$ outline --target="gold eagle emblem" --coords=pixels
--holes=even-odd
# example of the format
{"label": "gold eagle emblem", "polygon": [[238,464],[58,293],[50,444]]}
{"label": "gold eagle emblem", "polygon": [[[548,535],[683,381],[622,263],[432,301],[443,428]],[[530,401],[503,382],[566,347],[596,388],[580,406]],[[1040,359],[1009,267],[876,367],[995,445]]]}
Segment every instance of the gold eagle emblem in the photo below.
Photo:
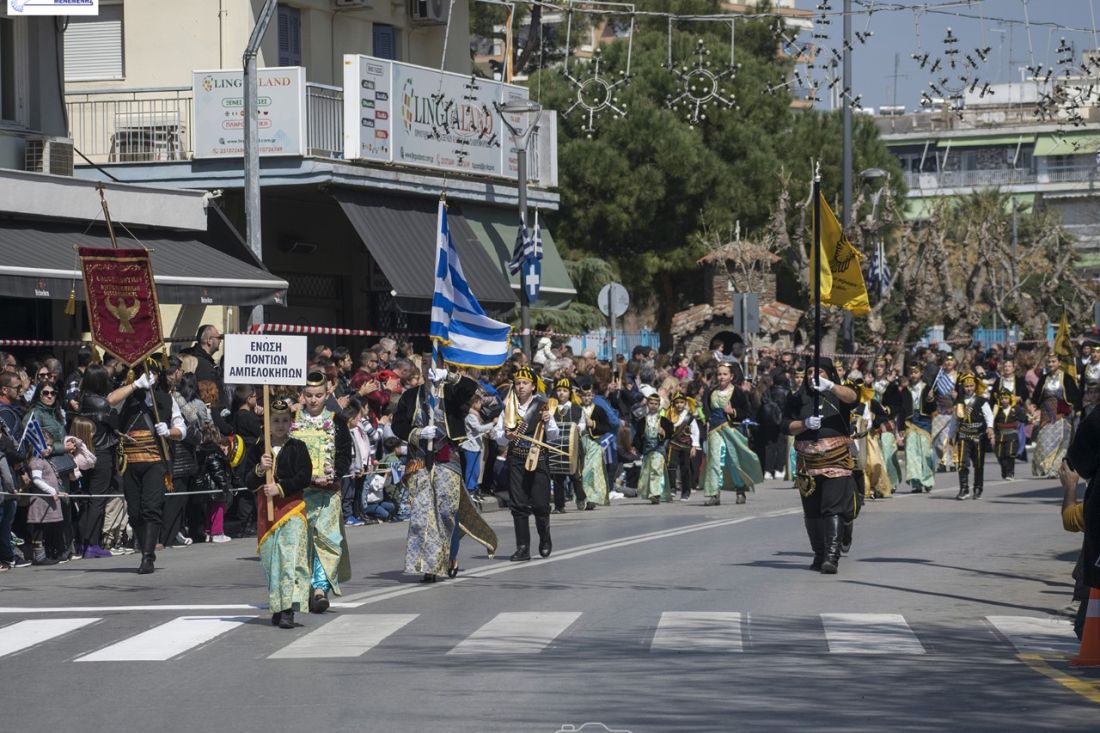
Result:
{"label": "gold eagle emblem", "polygon": [[131,321],[138,313],[140,309],[140,301],[136,298],[129,304],[125,298],[119,298],[117,302],[108,296],[105,301],[106,310],[119,321],[118,333],[133,333],[134,331]]}

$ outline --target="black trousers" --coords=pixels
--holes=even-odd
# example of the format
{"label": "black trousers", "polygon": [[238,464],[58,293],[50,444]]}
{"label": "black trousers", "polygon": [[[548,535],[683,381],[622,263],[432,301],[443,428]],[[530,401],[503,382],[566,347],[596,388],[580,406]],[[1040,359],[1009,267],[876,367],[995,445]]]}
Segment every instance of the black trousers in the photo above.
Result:
{"label": "black trousers", "polygon": [[[108,449],[103,451],[96,451],[96,465],[84,474],[84,479],[81,483],[80,492],[89,495],[99,495],[116,493],[115,450]],[[81,502],[81,511],[79,521],[79,544],[84,547],[100,544],[105,515],[106,498],[90,498]]]}
{"label": "black trousers", "polygon": [[572,488],[574,498],[578,505],[583,504],[586,496],[579,476],[571,474],[550,474],[551,481],[554,507],[557,509],[564,509],[567,500],[568,488]]}
{"label": "black trousers", "polygon": [[549,470],[544,457],[540,460],[538,468],[531,472],[526,470],[523,457],[508,457],[509,483],[509,505],[514,520],[517,546],[530,546],[529,517],[533,515],[540,538],[549,530],[549,519],[551,495],[551,486]]}
{"label": "black trousers", "polygon": [[973,488],[978,491],[983,490],[984,478],[984,450],[982,438],[969,439],[958,436],[956,442],[958,473],[960,490],[966,490],[969,484],[970,463],[974,468],[974,477]]}
{"label": "black trousers", "polygon": [[674,448],[669,451],[667,471],[667,480],[670,493],[676,485],[675,477],[678,472],[680,479],[679,490],[682,497],[689,497],[696,485],[695,470],[694,462],[691,455],[691,448]]}
{"label": "black trousers", "polygon": [[181,496],[176,492],[186,492],[191,490],[193,477],[174,477],[173,482],[173,493],[165,493],[160,536],[160,543],[165,546],[177,544],[176,535],[183,532],[186,513],[189,501],[193,496]]}
{"label": "black trousers", "polygon": [[839,516],[845,521],[853,521],[857,513],[856,496],[856,484],[853,476],[831,478],[818,476],[814,477],[816,489],[809,497],[801,497],[805,519],[817,519],[830,516]]}
{"label": "black trousers", "polygon": [[160,461],[147,463],[130,463],[123,477],[123,487],[130,523],[133,527],[143,555],[155,556],[155,546],[159,540],[164,510],[166,465]]}
{"label": "black trousers", "polygon": [[1019,449],[1019,441],[1018,434],[1014,434],[1010,436],[1001,435],[996,450],[1001,470],[1001,479],[1014,478],[1015,466]]}

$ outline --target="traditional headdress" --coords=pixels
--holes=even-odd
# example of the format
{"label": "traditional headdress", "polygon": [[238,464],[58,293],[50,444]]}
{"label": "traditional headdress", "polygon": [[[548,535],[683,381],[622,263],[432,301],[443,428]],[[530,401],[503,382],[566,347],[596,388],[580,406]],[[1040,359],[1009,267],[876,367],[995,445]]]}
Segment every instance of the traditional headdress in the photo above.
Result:
{"label": "traditional headdress", "polygon": [[568,377],[560,378],[554,382],[554,389],[564,389],[573,390],[573,383]]}
{"label": "traditional headdress", "polygon": [[513,372],[512,381],[515,382],[521,380],[526,380],[535,383],[536,378],[534,373],[528,366],[521,366]]}
{"label": "traditional headdress", "polygon": [[995,396],[999,404],[1001,398],[1006,396],[1009,397],[1011,406],[1015,406],[1017,402],[1017,398],[1015,394],[1005,389],[1002,389],[997,392]]}
{"label": "traditional headdress", "polygon": [[291,414],[292,411],[288,402],[285,399],[279,398],[270,402],[270,410],[271,414]]}
{"label": "traditional headdress", "polygon": [[309,372],[307,376],[307,387],[323,387],[327,385],[327,381],[324,374],[322,372],[314,370]]}

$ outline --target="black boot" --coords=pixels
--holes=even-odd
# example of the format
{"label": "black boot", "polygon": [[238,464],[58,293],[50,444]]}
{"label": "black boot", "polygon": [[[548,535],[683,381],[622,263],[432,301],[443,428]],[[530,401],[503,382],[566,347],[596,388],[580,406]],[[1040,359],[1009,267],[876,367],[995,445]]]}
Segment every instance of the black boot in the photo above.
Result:
{"label": "black boot", "polygon": [[720,496],[716,494],[714,496],[707,498],[703,505],[706,506],[715,506],[720,505]]}
{"label": "black boot", "polygon": [[517,550],[509,557],[510,561],[523,561],[530,560],[530,531],[529,522],[527,516],[521,516],[513,515],[514,526]]}
{"label": "black boot", "polygon": [[964,500],[970,497],[970,493],[969,488],[962,484],[956,497],[957,500]]}
{"label": "black boot", "polygon": [[825,550],[824,537],[822,527],[822,522],[820,518],[804,518],[805,525],[814,556],[810,569],[817,571],[821,569],[824,558]]}
{"label": "black boot", "polygon": [[142,559],[137,572],[139,574],[152,574],[155,570],[154,566],[155,554],[151,553],[147,554],[143,554]]}
{"label": "black boot", "polygon": [[840,539],[842,520],[839,515],[830,515],[822,518],[825,552],[825,557],[821,567],[821,574],[836,574],[838,570],[840,554]]}
{"label": "black boot", "polygon": [[536,529],[539,536],[539,553],[542,558],[546,558],[550,556],[552,549],[552,544],[550,530],[550,520],[549,516],[543,516],[535,515],[535,521]]}
{"label": "black boot", "polygon": [[280,614],[280,619],[278,623],[278,627],[284,629],[292,629],[295,627],[294,616],[294,611],[289,609],[284,611]]}
{"label": "black boot", "polygon": [[972,499],[976,500],[982,497],[983,487],[976,485],[973,490]]}
{"label": "black boot", "polygon": [[840,538],[840,551],[842,555],[847,555],[849,552],[852,544],[853,538],[854,520],[842,522]]}

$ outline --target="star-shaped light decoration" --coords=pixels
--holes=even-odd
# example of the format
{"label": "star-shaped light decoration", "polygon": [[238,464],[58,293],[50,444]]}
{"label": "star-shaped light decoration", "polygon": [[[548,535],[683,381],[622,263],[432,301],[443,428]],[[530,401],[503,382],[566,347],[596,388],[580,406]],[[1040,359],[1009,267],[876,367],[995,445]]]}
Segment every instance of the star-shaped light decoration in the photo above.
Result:
{"label": "star-shaped light decoration", "polygon": [[706,120],[708,108],[713,105],[719,105],[729,109],[736,108],[735,96],[723,88],[723,82],[734,80],[738,65],[730,63],[717,70],[711,69],[711,63],[707,58],[711,52],[705,48],[703,39],[698,39],[694,53],[695,59],[690,66],[685,64],[679,66],[673,65],[672,70],[678,79],[681,87],[680,94],[674,97],[670,94],[666,98],[667,107],[682,112],[691,128]]}
{"label": "star-shaped light decoration", "polygon": [[[457,121],[458,112],[455,111],[455,101],[446,97],[441,91],[430,95],[433,102],[442,112],[432,124],[431,136],[440,141],[452,134],[452,123]],[[453,152],[460,165],[469,154],[469,149],[475,140],[484,140],[489,135],[486,145],[490,147],[500,147],[500,143],[491,126],[480,125],[476,135],[454,134],[454,142],[457,146]],[[481,119],[492,119],[493,111],[479,101],[478,94],[480,87],[476,77],[472,75],[465,84],[461,104],[461,109],[479,111]]]}
{"label": "star-shaped light decoration", "polygon": [[969,53],[963,53],[958,44],[959,40],[953,33],[952,28],[947,28],[943,42],[944,48],[941,58],[932,58],[929,53],[913,53],[912,57],[921,69],[926,69],[936,76],[928,82],[927,91],[922,92],[921,105],[925,107],[932,106],[934,102],[933,95],[948,100],[948,108],[961,120],[966,92],[978,93],[981,98],[995,93],[989,83],[982,80],[977,73],[981,65],[986,62],[991,51],[991,47],[975,48]]}
{"label": "star-shaped light decoration", "polygon": [[562,113],[565,118],[579,107],[585,112],[587,118],[580,128],[590,139],[596,131],[596,118],[602,113],[609,110],[620,118],[626,117],[627,111],[616,95],[616,89],[626,84],[630,77],[624,72],[619,72],[618,78],[613,80],[605,75],[601,75],[602,54],[597,48],[589,67],[590,73],[580,78],[573,76],[567,68],[563,70],[564,76],[576,90],[576,99],[572,105]]}

